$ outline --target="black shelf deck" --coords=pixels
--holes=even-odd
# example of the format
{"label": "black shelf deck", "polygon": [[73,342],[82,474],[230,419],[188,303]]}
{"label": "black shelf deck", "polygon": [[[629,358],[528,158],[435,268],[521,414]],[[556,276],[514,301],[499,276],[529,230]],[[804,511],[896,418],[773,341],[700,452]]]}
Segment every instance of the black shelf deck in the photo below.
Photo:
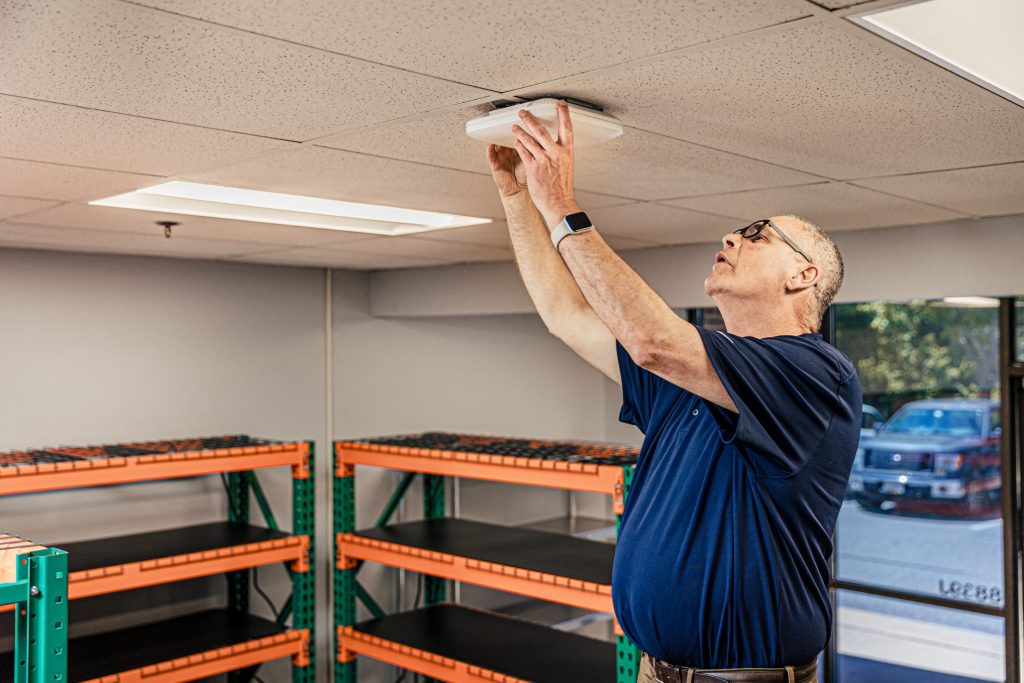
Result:
{"label": "black shelf deck", "polygon": [[[130,628],[70,639],[68,647],[70,681],[84,681],[138,668],[285,632],[286,628],[265,619],[226,610],[211,610],[164,621],[150,623]],[[0,683],[13,682],[13,653],[0,653]]]}
{"label": "black shelf deck", "polygon": [[116,537],[110,537],[52,545],[68,553],[69,571],[76,572],[216,549],[275,540],[290,537],[289,533],[250,525],[225,522],[214,522],[204,524]]}
{"label": "black shelf deck", "polygon": [[614,644],[552,629],[537,624],[451,603],[443,603],[411,611],[390,615],[356,624],[353,629],[366,634],[510,676],[539,683],[564,683],[568,681],[614,681],[616,677],[616,648]]}
{"label": "black shelf deck", "polygon": [[395,524],[355,532],[358,536],[437,552],[510,566],[601,584],[611,584],[615,545],[560,534],[519,527],[509,527],[464,519],[436,518]]}

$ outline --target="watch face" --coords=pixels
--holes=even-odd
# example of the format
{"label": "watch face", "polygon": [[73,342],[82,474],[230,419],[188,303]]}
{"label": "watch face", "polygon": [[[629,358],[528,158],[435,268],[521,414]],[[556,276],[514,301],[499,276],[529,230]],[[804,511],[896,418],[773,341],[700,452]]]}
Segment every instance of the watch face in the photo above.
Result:
{"label": "watch face", "polygon": [[566,216],[564,220],[571,231],[577,232],[587,228],[592,227],[592,224],[587,216],[584,212],[577,212]]}

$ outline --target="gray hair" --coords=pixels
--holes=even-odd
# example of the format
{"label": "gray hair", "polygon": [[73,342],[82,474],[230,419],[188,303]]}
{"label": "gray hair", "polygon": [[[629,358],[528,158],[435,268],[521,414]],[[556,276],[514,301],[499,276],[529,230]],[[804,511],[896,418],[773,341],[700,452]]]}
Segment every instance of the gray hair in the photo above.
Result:
{"label": "gray hair", "polygon": [[829,235],[818,226],[798,216],[788,215],[784,217],[793,219],[802,225],[812,241],[809,247],[798,241],[801,246],[806,249],[820,270],[820,276],[813,292],[814,306],[811,315],[811,325],[816,331],[820,326],[821,319],[835,298],[842,284],[844,275],[844,266],[841,253]]}

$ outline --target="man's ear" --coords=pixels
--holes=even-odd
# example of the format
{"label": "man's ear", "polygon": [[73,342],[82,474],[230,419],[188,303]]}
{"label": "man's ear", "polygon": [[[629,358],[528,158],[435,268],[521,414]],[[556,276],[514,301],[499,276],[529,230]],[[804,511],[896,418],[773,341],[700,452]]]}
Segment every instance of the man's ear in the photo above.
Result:
{"label": "man's ear", "polygon": [[787,291],[796,292],[812,287],[817,283],[820,277],[820,271],[818,266],[812,263],[806,263],[794,274],[787,280],[786,285]]}

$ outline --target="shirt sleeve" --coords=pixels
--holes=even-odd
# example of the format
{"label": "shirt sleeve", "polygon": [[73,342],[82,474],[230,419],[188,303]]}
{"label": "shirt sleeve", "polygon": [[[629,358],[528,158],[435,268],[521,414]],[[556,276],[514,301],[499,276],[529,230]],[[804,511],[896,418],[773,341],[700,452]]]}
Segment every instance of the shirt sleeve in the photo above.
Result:
{"label": "shirt sleeve", "polygon": [[616,348],[622,384],[623,401],[619,417],[620,421],[637,426],[646,435],[650,419],[658,394],[668,383],[663,379],[636,364],[622,345],[616,342]]}
{"label": "shirt sleeve", "polygon": [[795,336],[785,336],[760,339],[698,328],[711,363],[738,410],[734,412],[705,401],[720,428],[723,441],[749,449],[751,466],[763,476],[789,476],[798,471],[814,457],[841,406],[840,385],[849,377],[843,378],[837,358],[828,352],[828,346],[817,339]]}

